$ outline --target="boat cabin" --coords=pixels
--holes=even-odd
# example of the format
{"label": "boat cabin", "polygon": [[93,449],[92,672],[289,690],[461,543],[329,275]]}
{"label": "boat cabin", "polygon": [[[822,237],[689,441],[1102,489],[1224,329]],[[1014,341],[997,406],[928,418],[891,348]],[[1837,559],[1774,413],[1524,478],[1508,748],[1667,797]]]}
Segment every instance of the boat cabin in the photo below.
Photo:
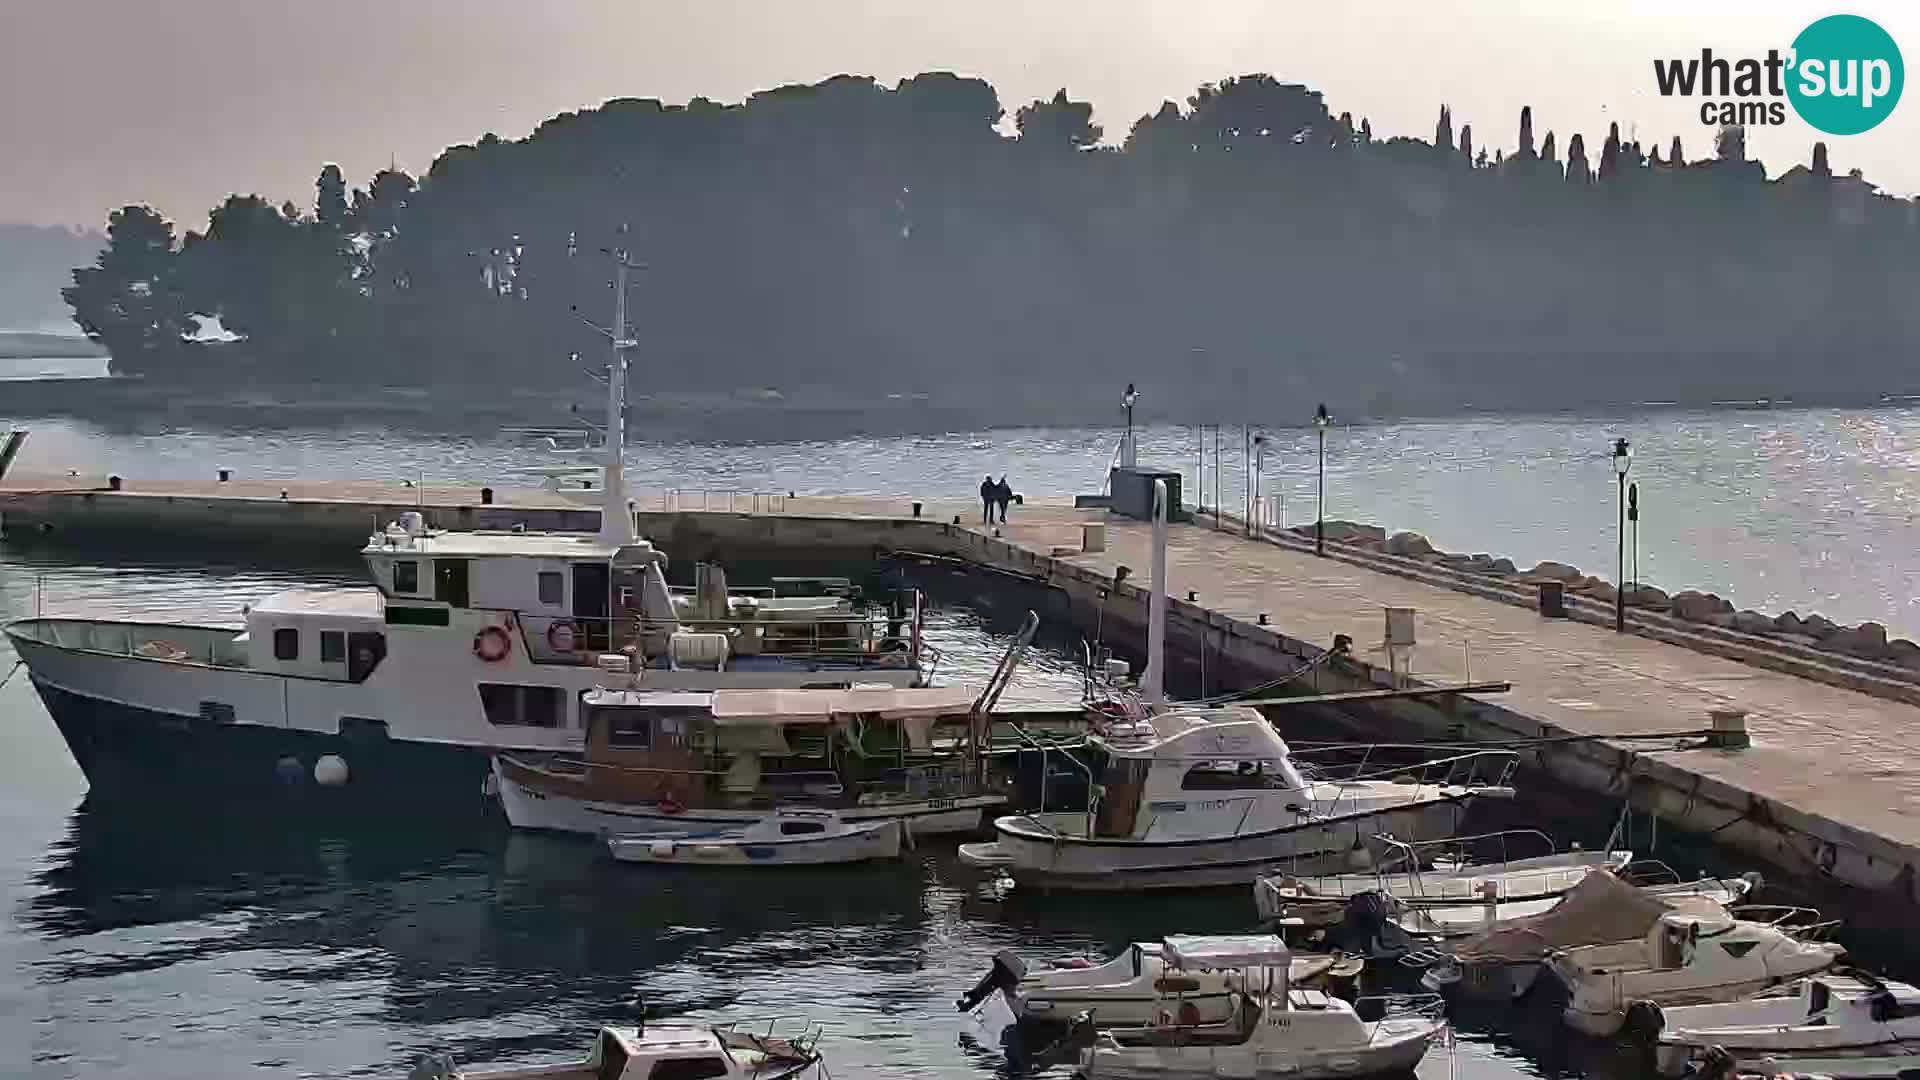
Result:
{"label": "boat cabin", "polygon": [[959,755],[936,745],[936,727],[969,724],[976,694],[965,688],[854,687],[850,688],[734,689],[705,692],[668,692],[622,689],[595,689],[582,695],[586,739],[585,798],[622,802],[672,801],[687,807],[754,808],[798,801],[847,806],[894,790],[924,796],[944,778],[932,775],[946,768],[965,774]]}
{"label": "boat cabin", "polygon": [[246,666],[254,670],[315,679],[358,683],[367,679],[387,655],[386,625],[379,595],[362,590],[289,590],[269,597],[246,612],[246,631],[232,643],[246,658]]}
{"label": "boat cabin", "polygon": [[1189,824],[1197,835],[1217,830],[1216,811],[1231,809],[1235,818],[1269,818],[1273,814],[1248,813],[1247,802],[1290,804],[1295,815],[1307,813],[1307,783],[1293,763],[1287,745],[1260,714],[1249,708],[1165,712],[1151,716],[1150,727],[1121,736],[1092,736],[1088,743],[1099,753],[1098,790],[1102,790],[1094,822],[1095,837],[1132,837],[1142,824],[1145,809],[1158,830],[1177,834]]}
{"label": "boat cabin", "polygon": [[768,1080],[797,1076],[819,1060],[813,1048],[819,1033],[812,1029],[795,1039],[760,1036],[728,1028],[663,1026],[635,1028],[603,1027],[588,1061],[579,1067],[527,1073],[513,1070],[513,1077],[536,1075],[548,1080],[706,1080],[733,1077],[759,1077]]}

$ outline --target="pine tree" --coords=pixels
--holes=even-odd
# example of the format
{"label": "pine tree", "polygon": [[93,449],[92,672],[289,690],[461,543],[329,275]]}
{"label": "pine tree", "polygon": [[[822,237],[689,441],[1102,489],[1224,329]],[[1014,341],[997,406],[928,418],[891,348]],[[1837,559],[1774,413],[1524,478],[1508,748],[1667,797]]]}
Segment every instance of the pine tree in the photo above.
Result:
{"label": "pine tree", "polygon": [[1470,162],[1474,159],[1471,124],[1465,124],[1460,128],[1459,149],[1462,156]]}
{"label": "pine tree", "polygon": [[1530,159],[1535,157],[1535,152],[1531,110],[1531,106],[1523,106],[1520,117],[1519,142],[1517,156],[1524,159]]}
{"label": "pine tree", "polygon": [[1576,132],[1569,141],[1566,175],[1567,182],[1585,184],[1592,182],[1592,172],[1586,157],[1583,136]]}
{"label": "pine tree", "polygon": [[1680,136],[1676,134],[1672,140],[1668,160],[1669,165],[1679,166],[1685,163]]}
{"label": "pine tree", "polygon": [[1608,137],[1603,145],[1598,171],[1598,179],[1603,182],[1613,179],[1618,172],[1620,156],[1622,150],[1617,122],[1611,125]]}
{"label": "pine tree", "polygon": [[1824,141],[1817,141],[1814,145],[1812,155],[1811,171],[1815,177],[1822,179],[1830,179],[1832,174],[1828,158],[1828,148]]}
{"label": "pine tree", "polygon": [[1439,118],[1436,125],[1434,145],[1443,157],[1454,145],[1453,130],[1451,116],[1449,107],[1443,104],[1440,109]]}

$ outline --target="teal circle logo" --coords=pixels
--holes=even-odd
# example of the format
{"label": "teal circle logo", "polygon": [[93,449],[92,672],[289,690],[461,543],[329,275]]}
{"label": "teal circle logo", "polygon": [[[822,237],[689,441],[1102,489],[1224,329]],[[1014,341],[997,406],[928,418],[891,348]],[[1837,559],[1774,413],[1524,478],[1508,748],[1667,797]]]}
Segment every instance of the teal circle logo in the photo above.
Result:
{"label": "teal circle logo", "polygon": [[1834,15],[1820,19],[1803,30],[1793,42],[1793,59],[1786,92],[1794,109],[1808,124],[1830,135],[1852,135],[1868,131],[1885,119],[1897,104],[1904,85],[1902,54],[1891,36],[1874,21],[1855,15]]}

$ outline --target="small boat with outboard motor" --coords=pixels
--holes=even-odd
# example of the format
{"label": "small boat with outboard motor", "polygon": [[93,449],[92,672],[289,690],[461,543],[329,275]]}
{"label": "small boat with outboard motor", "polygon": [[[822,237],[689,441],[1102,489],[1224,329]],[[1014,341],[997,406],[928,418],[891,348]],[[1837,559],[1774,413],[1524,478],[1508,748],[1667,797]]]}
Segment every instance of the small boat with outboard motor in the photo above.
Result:
{"label": "small boat with outboard motor", "polygon": [[1920,990],[1909,984],[1853,970],[1839,970],[1783,986],[1754,997],[1728,1002],[1670,1007],[1654,1006],[1638,1014],[1653,1029],[1635,1033],[1654,1037],[1656,1067],[1663,1076],[1680,1077],[1704,1064],[1715,1051],[1727,1055],[1742,1068],[1751,1069],[1764,1058],[1776,1068],[1797,1072],[1844,1070],[1857,1059],[1920,1059]]}
{"label": "small boat with outboard motor", "polygon": [[775,1035],[776,1021],[762,1025],[757,1022],[707,1026],[642,1024],[635,1027],[602,1027],[586,1059],[543,1066],[470,1069],[456,1066],[447,1055],[430,1055],[421,1059],[408,1074],[408,1080],[662,1080],[667,1077],[724,1080],[825,1080],[824,1062],[817,1048],[823,1029],[810,1022],[791,1035]]}
{"label": "small boat with outboard motor", "polygon": [[[1186,1023],[1221,1023],[1230,1018],[1233,993],[1240,983],[1238,970],[1201,967],[1180,972],[1168,969],[1166,942],[1135,942],[1104,961],[1080,955],[1041,964],[1031,963],[1008,949],[995,954],[989,972],[955,1004],[962,1012],[977,1009],[997,992],[1018,1022],[1066,1023],[1083,1010],[1091,1010],[1095,1023],[1104,1027],[1152,1024],[1159,1012],[1170,1009]],[[1365,963],[1359,957],[1298,953],[1292,955],[1287,978],[1291,987],[1324,989],[1338,994],[1350,992]]]}
{"label": "small boat with outboard motor", "polygon": [[702,831],[660,831],[607,837],[605,843],[612,857],[622,862],[658,865],[756,867],[835,865],[898,858],[902,852],[904,824],[897,818],[848,823],[830,811],[783,808],[749,825]]}

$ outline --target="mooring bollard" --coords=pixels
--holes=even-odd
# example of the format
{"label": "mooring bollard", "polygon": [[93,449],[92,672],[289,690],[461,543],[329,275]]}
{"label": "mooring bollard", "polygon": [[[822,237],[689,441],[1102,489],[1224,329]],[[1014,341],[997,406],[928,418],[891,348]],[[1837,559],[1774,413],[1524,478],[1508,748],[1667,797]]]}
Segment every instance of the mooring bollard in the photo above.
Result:
{"label": "mooring bollard", "polygon": [[120,491],[123,487],[123,479],[118,475],[109,475],[107,479],[108,485],[108,489],[112,491]]}
{"label": "mooring bollard", "polygon": [[1257,619],[1257,624],[1260,626],[1269,626],[1269,617],[1267,613],[1263,612],[1258,614]]}
{"label": "mooring bollard", "polygon": [[480,500],[483,505],[491,505],[494,500],[494,490],[490,487],[483,487],[480,491]]}
{"label": "mooring bollard", "polygon": [[231,477],[231,469],[227,468],[220,468],[218,471],[218,481],[221,483],[229,482]]}
{"label": "mooring bollard", "polygon": [[922,502],[916,501],[911,504],[912,508],[912,515],[915,519],[922,517]]}

